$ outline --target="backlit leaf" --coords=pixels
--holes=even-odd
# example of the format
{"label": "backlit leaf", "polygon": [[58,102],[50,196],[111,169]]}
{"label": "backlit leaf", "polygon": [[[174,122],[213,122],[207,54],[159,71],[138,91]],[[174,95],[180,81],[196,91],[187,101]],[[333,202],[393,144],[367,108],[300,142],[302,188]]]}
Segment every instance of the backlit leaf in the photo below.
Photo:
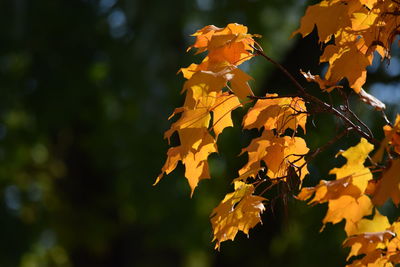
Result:
{"label": "backlit leaf", "polygon": [[[289,97],[282,97],[284,98],[268,99],[258,99],[253,108],[250,109],[243,119],[243,126],[245,129],[258,128],[264,127],[265,130],[271,130],[276,129],[280,133],[284,133],[287,128],[297,131],[298,126],[302,127],[305,133],[305,126],[307,117],[305,104],[303,99],[297,97],[293,98]],[[277,97],[277,94],[267,94],[266,97]]]}
{"label": "backlit leaf", "polygon": [[392,198],[393,201],[397,206],[400,202],[400,158],[399,158],[392,161],[390,166],[388,168],[383,174],[381,179],[378,183],[372,200],[374,204],[378,205],[382,205],[386,202],[389,197]]}
{"label": "backlit leaf", "polygon": [[249,230],[261,222],[261,214],[265,209],[263,203],[266,199],[262,197],[253,195],[254,189],[253,185],[238,181],[234,182],[235,187],[235,191],[226,195],[219,205],[214,209],[211,215],[211,224],[212,222],[214,236],[213,241],[216,241],[215,249],[219,249],[221,242],[228,240],[233,240],[239,230],[248,235]]}

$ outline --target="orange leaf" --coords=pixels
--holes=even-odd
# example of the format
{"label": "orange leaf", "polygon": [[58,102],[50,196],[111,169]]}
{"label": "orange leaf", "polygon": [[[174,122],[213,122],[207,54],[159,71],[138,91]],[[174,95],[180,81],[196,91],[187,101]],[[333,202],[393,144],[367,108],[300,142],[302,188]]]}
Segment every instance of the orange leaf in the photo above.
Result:
{"label": "orange leaf", "polygon": [[392,127],[388,125],[384,126],[384,132],[389,144],[393,146],[395,152],[399,154],[400,154],[400,115],[398,114],[396,118],[394,126]]}
{"label": "orange leaf", "polygon": [[342,86],[331,84],[330,81],[328,81],[322,78],[318,75],[314,75],[309,72],[306,73],[301,70],[300,69],[301,74],[305,77],[308,82],[314,82],[318,84],[320,88],[324,91],[331,92],[333,89],[338,88],[342,88]]}
{"label": "orange leaf", "polygon": [[322,180],[319,185],[313,188],[303,188],[297,198],[301,200],[307,200],[315,193],[314,197],[308,204],[328,202],[328,211],[323,221],[324,225],[329,222],[334,224],[338,223],[344,219],[346,220],[345,231],[349,235],[357,229],[357,223],[365,216],[371,214],[373,206],[369,197],[364,194],[368,184],[368,181],[372,179],[372,175],[369,169],[364,166],[364,162],[368,155],[373,150],[373,145],[369,144],[366,139],[362,138],[359,144],[350,148],[345,151],[338,153],[347,159],[347,163],[340,168],[335,168],[330,171],[330,174],[336,174],[336,181],[326,181]]}
{"label": "orange leaf", "polygon": [[[369,233],[369,232],[350,237],[345,240],[343,246],[348,247],[352,247],[347,260],[351,258],[349,257],[365,254],[366,256],[360,260],[353,262],[354,266],[367,266],[369,264],[377,263],[370,266],[391,266],[389,265],[385,265],[385,261],[387,264],[387,259],[382,259],[383,261],[380,260],[383,251],[379,249],[385,248],[385,243],[389,240],[395,236],[395,234],[388,230],[384,230],[386,231]],[[358,263],[358,265],[355,264]]]}
{"label": "orange leaf", "polygon": [[236,23],[232,23],[223,28],[219,28],[212,25],[207,26],[193,34],[196,38],[195,44],[189,47],[188,50],[192,48],[196,48],[198,49],[197,53],[201,53],[205,51],[209,50],[208,61],[210,61],[212,65],[218,63],[226,61],[233,65],[239,65],[253,56],[252,52],[254,43],[253,36],[258,38],[258,35],[252,35],[247,33],[247,27]]}
{"label": "orange leaf", "polygon": [[[243,119],[243,128],[247,129],[264,127],[265,130],[271,130],[276,129],[280,133],[284,133],[286,129],[290,128],[296,131],[298,126],[303,127],[304,133],[306,129],[305,126],[307,117],[305,104],[303,99],[297,97],[293,98],[289,97],[282,97],[284,98],[268,99],[258,99],[254,107],[250,109]],[[267,94],[266,97],[273,97],[278,96],[277,94]]]}
{"label": "orange leaf", "polygon": [[394,203],[397,205],[400,203],[400,158],[393,160],[387,170],[383,174],[381,179],[378,183],[372,200],[374,204],[378,205],[382,205],[386,202],[389,197],[391,197]]}
{"label": "orange leaf", "polygon": [[234,125],[233,124],[231,116],[231,112],[235,109],[241,106],[239,100],[235,95],[231,95],[227,93],[225,93],[218,96],[215,104],[211,109],[213,112],[213,129],[217,139],[218,137],[226,127],[230,127]]}
{"label": "orange leaf", "polygon": [[291,164],[295,164],[297,166],[303,166],[302,170],[295,170],[302,181],[308,172],[304,159],[300,156],[307,154],[309,150],[303,138],[297,137],[291,137],[287,136],[281,137],[276,137],[272,131],[263,131],[261,137],[252,140],[252,141],[248,147],[242,150],[242,153],[247,152],[249,157],[248,162],[239,172],[240,175],[249,171],[249,170],[261,168],[261,161],[264,161],[268,168],[267,172],[267,176],[272,179],[274,178],[283,177],[288,175],[288,169]]}
{"label": "orange leaf", "polygon": [[341,222],[344,218],[346,221],[345,230],[348,235],[352,233],[356,227],[356,223],[364,217],[371,214],[373,206],[371,201],[369,197],[365,195],[360,196],[359,198],[355,198],[351,196],[344,195],[336,199],[330,200],[328,206],[328,210],[323,222],[325,224],[329,222],[335,224]]}
{"label": "orange leaf", "polygon": [[154,185],[158,183],[162,178],[164,174],[168,174],[176,168],[178,162],[181,161],[185,166],[185,176],[189,183],[191,190],[191,195],[193,195],[194,190],[200,180],[210,178],[207,159],[210,153],[218,152],[214,138],[209,134],[207,129],[186,128],[186,129],[179,130],[179,135],[181,142],[181,146],[170,148],[167,154],[168,157],[162,169],[162,173],[158,176]]}
{"label": "orange leaf", "polygon": [[254,95],[248,83],[248,81],[252,79],[252,77],[248,75],[244,72],[241,70],[237,68],[232,68],[230,72],[226,74],[226,78],[230,81],[232,91],[234,92],[236,96],[242,99],[246,98],[247,96]]}
{"label": "orange leaf", "polygon": [[334,84],[340,81],[344,78],[348,78],[347,79],[351,88],[353,88],[356,93],[359,93],[366,80],[366,73],[367,75],[366,67],[372,64],[372,55],[368,56],[359,51],[358,47],[355,45],[348,45],[344,48],[334,45],[330,45],[325,48],[324,54],[321,57],[321,62],[329,61],[330,65],[326,74],[325,78],[330,84]]}
{"label": "orange leaf", "polygon": [[361,192],[359,188],[353,185],[352,182],[353,178],[350,176],[331,181],[321,180],[317,186],[313,187],[308,187],[302,188],[301,192],[298,194],[297,198],[301,200],[307,200],[315,193],[314,199],[310,200],[308,204],[320,203],[324,203],[334,199],[337,199],[345,195],[351,196],[356,198],[360,196]]}
{"label": "orange leaf", "polygon": [[267,199],[262,197],[253,195],[254,190],[254,186],[250,184],[246,184],[241,181],[236,181],[234,184],[235,188],[235,192],[227,194],[221,202],[213,211],[211,215],[211,224],[212,222],[214,236],[213,241],[216,240],[216,244],[215,248],[219,249],[221,242],[228,240],[233,240],[239,230],[248,235],[249,230],[261,222],[261,218],[260,214],[265,210],[265,208],[262,202]]}
{"label": "orange leaf", "polygon": [[303,37],[311,33],[317,24],[318,34],[321,42],[326,42],[330,40],[332,35],[342,28],[348,27],[351,23],[350,19],[346,16],[348,7],[343,1],[337,0],[324,0],[319,3],[308,7],[304,16],[301,20],[301,25],[299,29],[292,34],[292,36],[298,33],[301,33]]}

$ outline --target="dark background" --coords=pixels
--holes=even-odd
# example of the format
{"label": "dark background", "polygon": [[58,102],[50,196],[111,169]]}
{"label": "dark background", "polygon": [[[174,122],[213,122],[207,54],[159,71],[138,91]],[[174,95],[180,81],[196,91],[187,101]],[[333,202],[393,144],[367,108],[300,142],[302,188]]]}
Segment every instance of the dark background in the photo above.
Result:
{"label": "dark background", "polygon": [[[318,66],[319,46],[315,34],[302,40],[298,36],[289,40],[290,33],[296,29],[308,2],[295,0],[239,0],[235,1],[221,0],[174,1],[156,0],[0,0],[0,266],[83,266],[87,267],[118,266],[343,266],[346,251],[340,247],[344,239],[343,224],[327,227],[323,233],[318,233],[326,209],[324,205],[312,208],[291,199],[287,211],[278,197],[263,216],[263,224],[251,230],[249,239],[240,232],[234,242],[224,242],[220,252],[214,250],[209,214],[227,192],[232,190],[231,182],[246,158],[237,156],[256,134],[231,128],[224,131],[218,142],[220,153],[209,156],[213,180],[201,181],[192,199],[181,166],[156,186],[152,186],[166,158],[167,143],[162,134],[171,124],[166,120],[174,108],[182,105],[183,97],[179,92],[184,80],[176,71],[192,62],[200,62],[202,57],[184,52],[193,40],[189,35],[205,25],[212,24],[223,27],[231,21],[247,25],[250,32],[264,35],[260,42],[267,54],[286,66],[302,83],[307,84],[297,73],[300,68],[318,73],[323,66]],[[293,92],[293,87],[286,78],[265,61],[257,58],[241,66],[256,79],[251,84],[256,94]],[[389,66],[385,63],[378,67],[379,59],[371,68],[371,88],[381,99],[393,104],[399,101],[398,79],[400,72],[399,62],[395,57]],[[345,161],[333,157],[339,149],[345,149],[358,142],[359,137],[349,136],[323,154],[310,167],[311,175],[305,183],[311,185],[328,178],[327,171]],[[306,139],[310,148],[315,148],[334,136],[338,124],[330,116],[317,116],[314,126],[309,123]],[[356,103],[353,109],[381,136],[382,119],[364,104]],[[239,125],[244,111],[234,111],[235,124]],[[389,118],[394,119],[396,108],[394,104],[388,108]],[[314,85],[307,85],[310,91],[325,98]]]}

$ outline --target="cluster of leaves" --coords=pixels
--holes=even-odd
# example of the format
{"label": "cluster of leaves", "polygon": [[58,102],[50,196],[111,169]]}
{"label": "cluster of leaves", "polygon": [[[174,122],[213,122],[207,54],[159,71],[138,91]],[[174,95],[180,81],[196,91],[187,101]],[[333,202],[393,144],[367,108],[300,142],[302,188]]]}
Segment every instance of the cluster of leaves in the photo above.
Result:
{"label": "cluster of leaves", "polygon": [[[328,211],[322,222],[335,224],[345,220],[345,231],[347,235],[344,245],[352,248],[348,258],[350,266],[374,264],[384,266],[400,263],[400,222],[390,223],[387,217],[380,214],[377,207],[383,205],[390,197],[397,206],[400,202],[400,114],[393,125],[387,121],[383,103],[362,89],[367,75],[366,67],[371,64],[375,50],[384,58],[390,58],[390,47],[399,30],[396,20],[400,13],[400,3],[393,0],[325,0],[308,8],[300,27],[294,34],[299,33],[305,36],[311,33],[316,25],[320,42],[325,45],[320,61],[330,63],[325,77],[302,72],[306,80],[316,82],[327,94],[337,89],[343,96],[343,103],[339,109],[313,96],[280,65],[267,56],[253,38],[259,36],[250,34],[244,25],[230,24],[223,28],[208,25],[195,33],[196,41],[188,50],[195,48],[198,53],[208,53],[200,64],[194,64],[180,70],[187,80],[183,87],[186,97],[183,107],[177,108],[171,116],[182,115],[164,135],[168,139],[177,131],[181,145],[168,149],[168,157],[156,182],[175,169],[180,160],[185,167],[185,175],[193,192],[200,180],[210,178],[207,161],[209,155],[217,151],[217,138],[226,127],[232,126],[231,111],[253,101],[255,105],[249,109],[242,122],[242,129],[258,129],[260,133],[242,152],[248,154],[248,161],[238,172],[238,176],[234,181],[234,192],[228,194],[212,212],[211,219],[217,249],[221,242],[234,239],[238,231],[248,234],[249,230],[260,222],[266,200],[262,194],[278,184],[288,192],[302,191],[295,197],[311,204],[328,203]],[[237,67],[241,64],[255,56],[262,56],[283,71],[294,85],[296,93],[292,95],[268,94],[264,96],[255,96],[247,83],[252,78]],[[329,173],[337,177],[333,180],[322,180],[314,187],[302,187],[302,182],[308,173],[307,164],[323,150],[349,132],[354,132],[362,138],[359,144],[339,152],[347,161],[341,168],[333,168]],[[343,123],[343,131],[325,145],[313,151],[309,150],[304,139],[298,135],[299,128],[305,135],[307,118],[310,113],[306,106],[315,113],[330,113]],[[372,132],[351,110],[343,84],[338,84],[346,78],[349,86],[365,102],[382,112],[387,124],[383,129],[386,138],[380,142],[374,138]],[[255,193],[260,184],[268,185],[259,193]],[[374,144],[378,145],[373,157],[368,156],[374,149]],[[373,220],[364,218],[374,214]]]}

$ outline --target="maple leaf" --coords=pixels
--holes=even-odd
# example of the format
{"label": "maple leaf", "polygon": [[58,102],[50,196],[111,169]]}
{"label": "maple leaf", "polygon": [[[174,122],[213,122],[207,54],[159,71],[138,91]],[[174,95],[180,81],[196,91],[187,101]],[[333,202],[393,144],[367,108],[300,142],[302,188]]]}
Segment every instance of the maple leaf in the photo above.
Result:
{"label": "maple leaf", "polygon": [[263,167],[258,168],[260,169],[250,169],[249,171],[241,173],[238,177],[233,180],[233,182],[239,181],[246,182],[248,178],[256,178],[260,171],[265,171],[265,168]]}
{"label": "maple leaf", "polygon": [[385,243],[395,236],[394,232],[387,230],[380,232],[365,233],[358,235],[352,236],[346,239],[343,246],[347,247],[351,247],[351,251],[347,259],[348,261],[352,256],[365,255],[361,260],[357,260],[353,262],[350,266],[367,266],[369,264],[376,264],[370,266],[390,266],[384,264],[387,263],[387,259],[382,259],[382,251],[379,249],[386,248]]}
{"label": "maple leaf", "polygon": [[364,163],[370,152],[373,150],[374,146],[368,142],[365,138],[361,138],[360,142],[355,146],[351,147],[343,152],[339,152],[336,156],[340,155],[346,158],[347,160],[346,164],[339,168],[335,168],[330,171],[329,174],[336,174],[336,179],[338,179],[350,176],[353,177],[352,183],[359,188],[363,194],[368,184],[368,181],[372,179],[372,175],[369,169],[364,166]]}
{"label": "maple leaf", "polygon": [[400,241],[397,236],[399,228],[398,223],[390,224],[387,217],[380,214],[378,210],[375,209],[375,214],[373,220],[363,219],[358,222],[357,227],[352,233],[352,235],[346,239],[343,245],[352,248],[347,258],[347,260],[354,256],[359,256],[349,266],[368,266],[372,265],[377,266],[394,266],[390,263],[396,263],[399,253],[398,246]]}
{"label": "maple leaf", "polygon": [[336,81],[334,84],[329,83],[331,82],[322,78],[318,75],[314,75],[309,72],[304,72],[301,70],[300,69],[300,73],[305,77],[308,82],[313,82],[317,83],[322,90],[328,92],[330,92],[336,88],[342,88],[342,86],[336,85],[335,86]]}
{"label": "maple leaf", "polygon": [[336,174],[336,180],[332,181],[327,181],[323,180],[315,187],[302,188],[301,192],[296,197],[301,200],[307,200],[314,194],[314,198],[308,204],[328,202],[328,210],[323,222],[325,225],[328,221],[334,224],[346,219],[345,230],[348,235],[352,233],[357,226],[357,222],[365,216],[371,214],[372,210],[372,203],[369,197],[364,194],[368,184],[372,177],[370,170],[364,166],[364,162],[368,155],[373,150],[373,146],[366,139],[362,138],[360,142],[355,146],[351,147],[345,151],[338,153],[347,159],[346,164],[339,168],[335,168],[330,171],[330,174]]}
{"label": "maple leaf", "polygon": [[[194,33],[195,43],[187,49],[195,48],[197,53],[208,52],[200,64],[193,64],[179,70],[186,80],[181,93],[186,93],[184,105],[174,111],[170,118],[180,116],[163,135],[169,140],[172,135],[177,133],[181,145],[170,148],[167,153],[167,159],[156,182],[176,168],[179,162],[183,163],[187,180],[193,193],[200,180],[210,178],[207,156],[218,151],[216,141],[225,128],[233,126],[231,112],[256,98],[248,83],[253,78],[238,68],[240,64],[256,55],[262,55],[285,71],[283,67],[266,56],[252,38],[258,36],[249,34],[245,26],[233,23],[221,28],[209,25]],[[336,154],[346,158],[346,163],[339,168],[334,168],[328,173],[336,175],[333,181],[321,180],[317,186],[303,188],[296,198],[303,200],[309,200],[308,204],[328,203],[328,209],[323,221],[322,231],[328,222],[335,224],[345,220],[345,231],[349,236],[343,245],[352,247],[348,260],[354,256],[358,257],[348,266],[362,266],[366,265],[391,266],[400,262],[400,240],[396,235],[400,234],[400,221],[390,225],[388,219],[376,210],[373,220],[363,218],[373,213],[374,205],[382,205],[390,196],[397,206],[400,202],[400,160],[393,152],[400,154],[400,114],[393,125],[384,126],[385,138],[373,159],[380,162],[386,150],[390,163],[379,180],[374,180],[370,169],[364,166],[366,159],[374,147],[364,138],[355,146]],[[239,171],[239,176],[234,181],[235,191],[226,195],[210,216],[217,248],[226,240],[233,240],[239,231],[248,234],[250,229],[261,222],[261,213],[265,210],[263,197],[254,195],[254,185],[245,183],[250,177],[257,178],[261,170],[273,187],[283,180],[290,189],[298,189],[308,171],[305,158],[309,150],[303,138],[295,136],[299,125],[306,132],[307,111],[304,100],[298,97],[280,97],[276,94],[267,94],[265,99],[259,99],[243,118],[243,129],[261,129],[261,136],[252,140],[242,152],[248,154],[248,161]],[[297,33],[307,36],[316,27],[324,50],[319,62],[328,62],[329,66],[324,77],[300,71],[308,81],[316,82],[322,90],[329,92],[341,86],[336,84],[347,78],[350,87],[359,94],[360,99],[378,110],[383,110],[385,105],[362,89],[367,74],[366,67],[371,64],[376,50],[382,57],[389,57],[391,44],[399,32],[398,21],[400,4],[396,1],[370,0],[325,0],[308,8]],[[312,105],[320,104],[294,80],[301,95]],[[346,124],[347,129],[366,136],[361,128],[354,127],[350,119]],[[283,136],[291,128],[292,136]],[[257,185],[268,180],[257,179]]]}
{"label": "maple leaf", "polygon": [[342,28],[348,27],[351,23],[350,19],[347,15],[348,6],[343,1],[337,0],[332,1],[330,0],[324,0],[317,4],[308,7],[304,16],[301,20],[301,25],[299,29],[292,34],[292,36],[298,33],[301,33],[303,37],[304,37],[311,33],[317,24],[318,34],[321,42],[328,42],[331,38],[331,36],[337,32]]}
{"label": "maple leaf", "polygon": [[213,125],[212,127],[217,138],[222,132],[225,128],[233,126],[233,124],[231,116],[231,112],[238,107],[242,106],[238,99],[235,95],[231,95],[227,93],[223,93],[218,96],[214,105],[211,109],[213,112]]}
{"label": "maple leaf", "polygon": [[252,169],[261,169],[261,161],[264,161],[268,168],[266,175],[272,179],[287,176],[288,174],[288,168],[294,164],[297,166],[303,166],[302,168],[295,171],[302,181],[308,172],[303,155],[307,154],[309,150],[303,138],[297,137],[288,137],[290,136],[279,137],[275,136],[272,131],[263,131],[262,135],[258,138],[253,139],[249,146],[247,148],[243,149],[241,153],[247,152],[249,157],[248,162],[239,172],[239,174],[245,173]]}
{"label": "maple leaf", "polygon": [[339,197],[346,195],[355,197],[359,197],[361,194],[360,188],[352,184],[352,180],[353,180],[352,176],[348,176],[343,178],[335,180],[330,181],[322,180],[320,182],[317,186],[313,187],[303,187],[301,191],[296,198],[303,201],[309,199],[313,195],[315,196],[307,204],[324,203],[329,201],[329,200],[341,198]]}
{"label": "maple leaf", "polygon": [[183,140],[182,145],[170,148],[167,153],[167,159],[162,169],[161,173],[157,178],[154,184],[155,185],[162,179],[165,174],[168,174],[176,168],[178,162],[181,161],[185,166],[185,176],[187,179],[191,188],[191,197],[193,194],[194,190],[197,186],[198,182],[203,179],[209,179],[210,177],[207,159],[209,154],[217,152],[217,149],[214,138],[208,133],[207,129],[200,130],[195,128],[191,129],[184,129],[179,132],[180,139]]}
{"label": "maple leaf", "polygon": [[373,206],[371,201],[369,197],[365,195],[361,195],[360,197],[356,198],[351,196],[345,195],[337,199],[333,199],[329,201],[328,206],[328,210],[323,220],[324,225],[329,222],[333,224],[339,223],[344,219],[346,220],[345,229],[347,235],[353,232],[357,226],[357,222],[363,218],[363,217],[371,214]]}
{"label": "maple leaf", "polygon": [[388,16],[384,14],[395,14],[397,6],[391,1],[363,0],[350,0],[346,1],[338,0],[324,0],[317,4],[308,7],[304,16],[301,20],[300,28],[291,35],[299,33],[304,37],[312,32],[316,25],[320,43],[327,43],[334,38],[334,43],[328,45],[320,59],[320,62],[329,62],[328,70],[324,78],[316,77],[310,78],[320,85],[323,90],[327,88],[332,89],[335,84],[346,77],[350,85],[358,94],[366,80],[366,67],[372,63],[373,57],[373,52],[376,51],[383,57],[388,57],[390,46],[397,32],[396,16]]}
{"label": "maple leaf", "polygon": [[336,174],[336,180],[330,181],[321,180],[318,186],[303,188],[297,197],[302,200],[308,200],[315,192],[315,197],[308,204],[319,203],[323,203],[332,199],[336,199],[344,195],[352,196],[357,198],[363,194],[367,187],[368,183],[372,178],[372,175],[369,169],[364,166],[364,162],[370,152],[372,151],[373,147],[366,139],[362,138],[359,144],[350,148],[345,151],[339,152],[336,156],[341,155],[347,159],[346,164],[339,168],[333,168],[330,172],[330,174]]}
{"label": "maple leaf", "polygon": [[[253,35],[247,33],[247,27],[239,24],[232,23],[223,28],[219,28],[212,25],[207,26],[193,34],[196,38],[195,43],[187,49],[196,48],[198,53],[210,51],[200,64],[192,64],[188,67],[179,70],[187,80],[183,85],[182,93],[186,93],[184,105],[174,111],[170,118],[180,113],[180,118],[171,125],[170,129],[165,132],[164,137],[169,140],[173,133],[178,132],[180,145],[169,149],[167,155],[168,156],[161,173],[157,178],[155,184],[159,182],[165,174],[168,174],[175,169],[179,160],[185,165],[185,175],[191,188],[191,196],[200,180],[210,178],[207,160],[209,154],[217,152],[216,140],[225,128],[232,126],[231,112],[241,106],[239,99],[244,99],[253,93],[248,83],[252,78],[236,66],[251,58],[254,44]],[[234,95],[221,91],[227,86]],[[215,138],[208,133],[213,129]]]}
{"label": "maple leaf", "polygon": [[[298,97],[293,98],[289,97],[281,97],[283,98],[269,99],[259,99],[243,118],[243,128],[246,129],[259,128],[264,127],[265,130],[271,130],[276,129],[278,133],[283,134],[287,128],[293,129],[296,133],[298,125],[306,132],[305,126],[307,118],[306,109],[304,100]],[[277,97],[277,94],[267,94],[266,97]]]}
{"label": "maple leaf", "polygon": [[358,222],[356,227],[353,232],[350,233],[350,235],[356,235],[369,232],[381,232],[391,227],[391,225],[389,222],[388,218],[380,213],[377,209],[375,209],[375,213],[373,218],[372,220],[368,219],[363,219]]}
{"label": "maple leaf", "polygon": [[229,72],[225,73],[225,77],[229,82],[230,80],[231,87],[230,87],[234,94],[241,99],[243,99],[247,97],[247,96],[254,95],[248,83],[248,81],[252,79],[252,77],[246,74],[246,73],[239,69],[235,67],[231,67]]}
{"label": "maple leaf", "polygon": [[[186,69],[180,69],[186,77],[190,77],[188,81],[185,82],[182,92],[189,91],[184,106],[195,108],[198,105],[197,102],[204,98],[208,101],[212,101],[212,97],[208,96],[212,93],[219,93],[225,86],[226,88],[228,82],[231,83],[229,87],[235,95],[242,99],[243,99],[250,95],[254,95],[248,83],[253,78],[235,66],[229,65],[220,65],[216,72],[212,71],[199,70],[195,73],[191,73],[190,66]],[[203,105],[208,107],[211,105]]]}
{"label": "maple leaf", "polygon": [[[184,109],[176,110],[174,113],[172,116],[176,114],[175,112],[182,113],[180,119],[171,125],[171,128],[164,133],[164,138],[170,139],[171,135],[176,131],[182,133],[182,130],[187,129],[206,129],[210,123],[211,117],[207,109],[203,108],[204,109]],[[190,141],[185,143],[190,144],[189,147],[193,147],[196,142],[201,139],[203,135],[199,130],[199,134],[191,136]]]}
{"label": "maple leaf", "polygon": [[390,241],[387,245],[387,257],[388,255],[390,261],[397,264],[400,263],[400,222],[398,221],[397,221],[393,223],[389,229],[391,231],[396,234],[396,236],[390,240]]}
{"label": "maple leaf", "polygon": [[400,158],[393,160],[387,170],[383,174],[381,179],[378,183],[375,190],[374,195],[372,199],[373,203],[377,205],[383,205],[390,196],[394,202],[397,206],[400,202]]}
{"label": "maple leaf", "polygon": [[[223,76],[222,74],[210,71],[206,71],[202,70],[195,73],[191,76],[189,80],[185,82],[182,92],[189,90],[188,94],[192,94],[191,96],[187,96],[185,102],[184,106],[191,108],[197,107],[199,101],[203,99],[206,101],[213,101],[212,97],[209,96],[210,93],[216,93],[221,91],[226,85],[227,80]],[[210,106],[210,104],[205,104],[201,105],[206,107]],[[192,97],[192,99],[187,99],[188,97]]]}
{"label": "maple leaf", "polygon": [[194,44],[187,49],[198,48],[197,54],[209,50],[208,60],[213,64],[226,61],[234,65],[238,65],[249,59],[253,56],[252,52],[254,43],[253,37],[259,37],[259,35],[247,34],[247,27],[236,23],[232,23],[223,28],[219,28],[213,25],[207,26],[193,34],[197,38]]}
{"label": "maple leaf", "polygon": [[330,65],[326,74],[324,78],[329,81],[330,85],[336,83],[340,81],[345,77],[348,79],[349,85],[353,88],[356,93],[359,93],[366,80],[367,70],[366,72],[366,67],[372,64],[373,57],[372,54],[367,56],[360,51],[357,44],[349,44],[343,49],[338,46],[334,45],[330,45],[326,47],[320,61],[323,62],[329,62]]}
{"label": "maple leaf", "polygon": [[193,63],[186,68],[180,68],[177,74],[179,73],[183,73],[182,74],[185,79],[190,79],[193,75],[194,74],[200,71],[205,70],[206,70],[205,65],[206,64],[200,65]]}
{"label": "maple leaf", "polygon": [[398,114],[396,118],[394,126],[392,127],[388,125],[385,125],[383,129],[388,143],[393,146],[395,152],[399,154],[400,154],[400,115]]}
{"label": "maple leaf", "polygon": [[260,214],[265,210],[263,203],[266,199],[262,197],[253,195],[254,191],[254,186],[251,184],[247,184],[241,181],[235,181],[234,183],[235,191],[226,195],[219,205],[214,209],[211,215],[211,224],[212,222],[214,236],[213,241],[216,241],[215,249],[219,249],[221,242],[228,240],[233,240],[239,230],[248,235],[249,230],[261,222],[261,218]]}

